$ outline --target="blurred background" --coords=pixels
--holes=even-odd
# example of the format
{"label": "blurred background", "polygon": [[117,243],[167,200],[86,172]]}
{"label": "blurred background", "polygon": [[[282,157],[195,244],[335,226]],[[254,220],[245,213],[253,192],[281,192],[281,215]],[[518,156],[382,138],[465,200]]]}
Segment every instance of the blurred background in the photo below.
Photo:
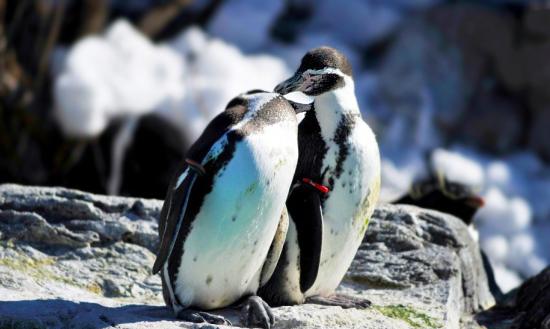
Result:
{"label": "blurred background", "polygon": [[352,62],[357,95],[364,117],[378,136],[383,158],[383,202],[388,202],[407,192],[412,182],[433,167],[451,179],[477,187],[487,204],[475,217],[482,246],[494,265],[498,283],[506,292],[550,263],[550,4],[545,1],[498,0],[474,1],[416,0],[97,0],[0,0],[0,183],[64,186],[99,193],[163,199],[171,175],[188,148],[211,118],[224,109],[226,102],[241,92],[259,88],[270,90],[294,71],[307,49],[327,44],[344,52]]}

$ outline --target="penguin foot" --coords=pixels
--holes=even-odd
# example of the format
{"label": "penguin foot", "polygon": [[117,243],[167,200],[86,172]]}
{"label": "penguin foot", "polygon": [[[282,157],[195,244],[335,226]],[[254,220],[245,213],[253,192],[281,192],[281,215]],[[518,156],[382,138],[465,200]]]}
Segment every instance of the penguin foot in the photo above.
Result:
{"label": "penguin foot", "polygon": [[195,323],[206,323],[224,325],[232,326],[231,322],[222,316],[212,314],[207,312],[199,311],[191,309],[184,309],[177,314],[177,318],[184,321]]}
{"label": "penguin foot", "polygon": [[270,329],[274,324],[274,316],[270,307],[261,297],[257,296],[250,296],[243,304],[241,312],[241,316],[243,321],[247,327],[260,327],[266,329]]}
{"label": "penguin foot", "polygon": [[327,296],[314,296],[306,298],[306,303],[316,304],[330,306],[339,306],[345,309],[350,308],[365,309],[372,305],[369,300],[357,297],[347,295],[343,294],[334,294]]}

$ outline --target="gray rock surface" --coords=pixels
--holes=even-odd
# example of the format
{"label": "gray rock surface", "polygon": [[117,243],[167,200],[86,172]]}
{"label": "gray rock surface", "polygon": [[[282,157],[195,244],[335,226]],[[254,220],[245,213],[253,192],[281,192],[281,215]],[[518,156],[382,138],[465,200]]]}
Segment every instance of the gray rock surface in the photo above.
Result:
{"label": "gray rock surface", "polygon": [[[60,188],[44,188],[13,185],[0,185],[0,327],[15,328],[25,327],[40,328],[180,328],[213,327],[176,321],[163,306],[159,277],[150,274],[157,242],[157,221],[162,201],[101,196]],[[447,328],[476,327],[470,315],[494,303],[488,289],[477,246],[460,220],[444,214],[412,207],[384,205],[378,208],[371,222],[363,245],[339,290],[344,293],[367,298],[373,302],[373,307],[363,310],[311,305],[275,308],[276,328]],[[238,309],[219,310],[236,325],[240,325]]]}

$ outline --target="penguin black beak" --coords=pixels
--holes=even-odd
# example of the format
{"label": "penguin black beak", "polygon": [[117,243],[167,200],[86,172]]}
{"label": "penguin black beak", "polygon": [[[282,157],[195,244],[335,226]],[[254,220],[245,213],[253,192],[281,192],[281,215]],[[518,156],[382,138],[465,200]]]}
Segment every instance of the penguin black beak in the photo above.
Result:
{"label": "penguin black beak", "polygon": [[277,93],[284,95],[294,91],[301,91],[304,80],[301,74],[297,72],[295,75],[277,85],[274,90]]}

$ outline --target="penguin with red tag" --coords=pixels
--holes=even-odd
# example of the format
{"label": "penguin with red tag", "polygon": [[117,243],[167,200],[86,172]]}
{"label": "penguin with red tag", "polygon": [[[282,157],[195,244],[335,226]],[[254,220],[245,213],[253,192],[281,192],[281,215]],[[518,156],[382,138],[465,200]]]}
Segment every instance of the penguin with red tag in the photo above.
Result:
{"label": "penguin with red tag", "polygon": [[179,318],[187,321],[229,324],[224,318],[206,311],[226,307],[245,300],[245,305],[247,324],[269,328],[274,322],[273,316],[267,304],[256,295],[257,289],[268,281],[274,270],[281,252],[288,224],[285,207],[285,203],[297,163],[298,154],[297,121],[295,111],[289,102],[279,94],[254,90],[232,100],[224,111],[211,121],[202,134],[189,150],[185,164],[170,186],[161,213],[159,224],[160,246],[152,272],[161,274],[165,302]]}
{"label": "penguin with red tag", "polygon": [[302,59],[299,67],[293,76],[276,87],[275,91],[284,95],[299,91],[313,98],[312,109],[306,113],[298,128],[299,148],[299,158],[292,189],[286,203],[290,219],[286,242],[275,272],[267,284],[260,289],[259,294],[272,305],[290,305],[308,302],[347,307],[367,307],[370,303],[365,300],[335,294],[335,290],[348,270],[362,240],[379,195],[380,185],[380,159],[378,146],[374,134],[362,118],[355,95],[351,65],[342,53],[330,47],[321,47],[309,51]]}

